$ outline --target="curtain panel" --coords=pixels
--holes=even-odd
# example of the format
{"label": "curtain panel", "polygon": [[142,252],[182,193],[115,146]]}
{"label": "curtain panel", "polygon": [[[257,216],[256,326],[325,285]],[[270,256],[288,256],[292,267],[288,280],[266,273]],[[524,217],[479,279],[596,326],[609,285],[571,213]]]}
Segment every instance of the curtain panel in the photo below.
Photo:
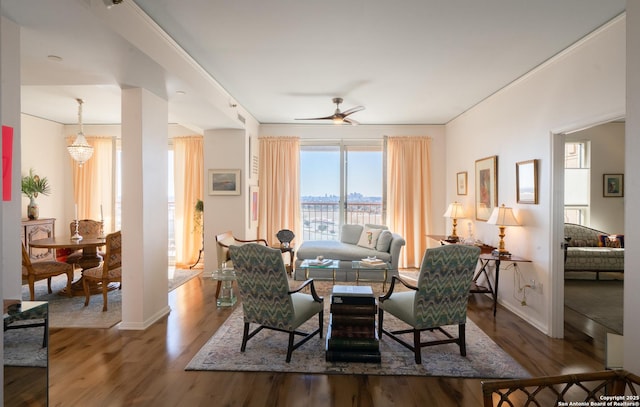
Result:
{"label": "curtain panel", "polygon": [[300,140],[296,137],[263,137],[259,139],[260,145],[259,150],[260,154],[259,169],[259,196],[258,237],[266,239],[272,247],[279,245],[275,234],[282,229],[291,229],[297,236],[301,236],[300,223],[300,199],[299,195],[300,169],[299,153],[300,147]]}
{"label": "curtain panel", "polygon": [[431,137],[387,137],[387,172],[388,194],[388,221],[390,229],[404,237],[407,243],[401,253],[399,261],[399,267],[420,267],[421,260],[427,247],[427,235],[431,233],[432,227],[430,157]]}
{"label": "curtain panel", "polygon": [[198,258],[199,252],[203,247],[203,236],[202,221],[195,209],[198,200],[203,200],[204,192],[204,140],[202,136],[188,136],[173,138],[174,160],[174,187],[175,205],[174,234],[176,249],[176,268],[194,264]]}
{"label": "curtain panel", "polygon": [[[86,138],[88,143],[95,148],[92,157],[81,166],[70,157],[72,166],[74,193],[74,202],[77,206],[79,220],[80,219],[104,220],[104,233],[113,231],[114,220],[113,199],[114,181],[113,177],[114,151],[114,137],[106,137],[92,136]],[[76,136],[68,137],[68,144],[72,143]]]}

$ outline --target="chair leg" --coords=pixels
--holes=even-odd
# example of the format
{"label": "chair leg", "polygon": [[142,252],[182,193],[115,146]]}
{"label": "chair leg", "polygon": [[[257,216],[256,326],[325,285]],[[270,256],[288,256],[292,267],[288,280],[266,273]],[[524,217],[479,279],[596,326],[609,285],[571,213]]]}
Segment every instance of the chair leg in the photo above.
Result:
{"label": "chair leg", "polygon": [[415,363],[417,364],[421,364],[421,356],[420,335],[420,331],[416,329],[413,330],[414,340],[414,347]]}
{"label": "chair leg", "polygon": [[67,294],[69,298],[73,297],[72,288],[73,275],[74,275],[72,270],[71,272],[67,274]]}
{"label": "chair leg", "polygon": [[34,301],[35,297],[35,280],[33,277],[29,277],[28,282],[29,287],[30,291],[30,300],[33,301]]}
{"label": "chair leg", "polygon": [[319,333],[321,339],[323,335],[323,311],[322,311],[318,313],[319,319]]}
{"label": "chair leg", "polygon": [[243,335],[241,348],[241,352],[244,352],[246,348],[247,340],[248,342],[249,326],[250,324],[247,322],[245,322],[244,325]]}
{"label": "chair leg", "polygon": [[102,281],[102,285],[103,301],[103,310],[101,311],[105,312],[107,311],[107,307],[108,291],[108,281]]}
{"label": "chair leg", "polygon": [[44,348],[47,347],[48,343],[48,318],[45,318],[44,321],[44,330],[43,343],[42,347]]}
{"label": "chair leg", "polygon": [[463,322],[463,324],[459,324],[459,337],[458,341],[459,341],[460,352],[461,356],[466,356],[466,326]]}
{"label": "chair leg", "polygon": [[378,309],[378,338],[381,339],[382,339],[383,324],[383,315],[384,311],[379,306]]}
{"label": "chair leg", "polygon": [[50,294],[52,293],[52,289],[51,285],[52,277],[48,277],[47,280],[48,293]]}
{"label": "chair leg", "polygon": [[293,350],[294,342],[294,335],[295,335],[293,331],[292,330],[289,334],[288,348],[287,351],[286,362],[288,363],[290,362]]}

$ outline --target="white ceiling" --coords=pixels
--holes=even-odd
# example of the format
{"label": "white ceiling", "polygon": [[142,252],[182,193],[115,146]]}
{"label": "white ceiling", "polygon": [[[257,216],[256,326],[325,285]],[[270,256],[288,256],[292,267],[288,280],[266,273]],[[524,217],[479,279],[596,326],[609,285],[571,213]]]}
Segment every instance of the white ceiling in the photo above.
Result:
{"label": "white ceiling", "polygon": [[[112,0],[0,0],[3,15],[21,26],[22,112],[67,124],[77,123],[77,98],[84,99],[84,123],[120,123],[120,88],[143,87],[169,100],[170,121],[199,129],[239,125],[229,106],[238,103],[241,114],[252,116],[261,123],[299,123],[294,118],[323,116],[333,114],[332,97],[344,97],[343,110],[361,104],[367,109],[351,116],[363,124],[444,124],[623,12],[627,0],[393,0],[325,0],[321,1],[261,0],[124,0],[123,4],[107,8]],[[47,55],[58,55],[63,61],[51,61]]]}

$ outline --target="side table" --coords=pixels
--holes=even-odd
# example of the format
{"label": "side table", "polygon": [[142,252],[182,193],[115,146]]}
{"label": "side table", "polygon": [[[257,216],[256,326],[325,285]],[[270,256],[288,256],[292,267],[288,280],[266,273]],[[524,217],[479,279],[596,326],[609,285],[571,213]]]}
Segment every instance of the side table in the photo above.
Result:
{"label": "side table", "polygon": [[281,244],[279,248],[282,254],[283,253],[289,253],[290,259],[290,265],[286,266],[287,272],[291,275],[293,275],[295,264],[295,246],[293,245],[287,245]]}
{"label": "side table", "polygon": [[[473,279],[472,287],[469,293],[487,293],[491,294],[493,301],[493,316],[496,317],[500,265],[501,261],[514,263],[525,262],[532,262],[529,260],[515,256],[495,256],[492,254],[484,254],[484,253],[479,256],[480,269],[476,273]],[[491,284],[487,269],[492,262],[495,266],[495,274],[493,287]],[[481,275],[484,275],[486,279],[488,287],[478,286],[477,281]]]}
{"label": "side table", "polygon": [[211,274],[212,279],[222,283],[220,295],[216,299],[216,305],[219,307],[232,307],[237,302],[237,298],[233,290],[233,283],[236,279],[236,274],[234,269],[225,268],[227,269],[216,270]]}

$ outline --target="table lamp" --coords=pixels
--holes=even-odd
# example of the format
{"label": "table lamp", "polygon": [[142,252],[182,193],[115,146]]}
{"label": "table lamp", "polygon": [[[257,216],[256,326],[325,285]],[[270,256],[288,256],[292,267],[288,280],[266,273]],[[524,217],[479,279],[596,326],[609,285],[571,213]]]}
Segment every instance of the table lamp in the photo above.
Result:
{"label": "table lamp", "polygon": [[449,205],[447,211],[442,215],[446,218],[451,218],[453,226],[452,229],[452,233],[447,240],[456,242],[459,241],[456,230],[457,226],[457,219],[461,219],[465,217],[464,209],[463,204],[455,201]]}
{"label": "table lamp", "polygon": [[494,208],[492,213],[490,217],[487,221],[487,223],[497,225],[499,228],[499,236],[500,238],[499,245],[497,250],[497,254],[501,256],[506,256],[510,255],[509,251],[505,249],[504,236],[505,238],[505,226],[519,226],[520,224],[514,215],[511,207],[507,207],[503,204],[499,207]]}

